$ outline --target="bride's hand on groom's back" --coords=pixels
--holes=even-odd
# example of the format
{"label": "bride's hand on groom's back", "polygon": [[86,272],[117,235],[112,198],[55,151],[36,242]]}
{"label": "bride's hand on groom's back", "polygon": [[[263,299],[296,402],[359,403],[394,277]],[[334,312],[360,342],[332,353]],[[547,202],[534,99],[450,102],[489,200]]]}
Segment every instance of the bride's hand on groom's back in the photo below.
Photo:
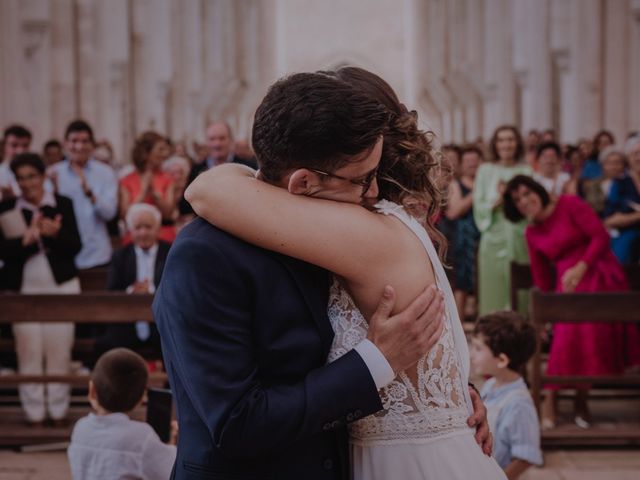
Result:
{"label": "bride's hand on groom's back", "polygon": [[396,299],[393,287],[387,286],[379,303],[376,311],[370,320],[367,338],[374,343],[385,357],[395,373],[402,371],[413,365],[433,347],[441,336],[444,326],[444,302],[442,293],[433,284],[424,290],[404,311],[391,316]]}

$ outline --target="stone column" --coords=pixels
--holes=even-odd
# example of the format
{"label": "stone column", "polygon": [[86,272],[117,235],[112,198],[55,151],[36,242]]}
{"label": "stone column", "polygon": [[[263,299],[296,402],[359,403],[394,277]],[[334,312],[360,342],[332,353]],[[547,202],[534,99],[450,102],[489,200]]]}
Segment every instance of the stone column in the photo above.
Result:
{"label": "stone column", "polygon": [[131,58],[131,36],[130,13],[127,0],[112,0],[108,2],[100,2],[97,6],[97,16],[99,37],[98,41],[101,53],[95,67],[98,73],[98,85],[97,102],[99,106],[98,117],[95,121],[99,124],[98,138],[105,138],[111,143],[114,149],[114,154],[119,164],[129,163],[131,148],[133,144],[135,129],[131,114],[132,110],[130,76],[129,70]]}
{"label": "stone column", "polygon": [[149,129],[156,130],[161,133],[166,133],[168,129],[168,116],[167,112],[171,82],[172,68],[171,45],[171,15],[170,0],[133,0],[133,33],[134,43],[133,47],[136,117],[135,121],[137,134]]}
{"label": "stone column", "polygon": [[50,117],[52,129],[48,132],[49,136],[62,140],[65,127],[70,121],[79,116],[77,70],[75,53],[75,21],[73,0],[52,0],[51,5],[51,58],[50,62],[51,74],[51,87],[52,93]]}
{"label": "stone column", "polygon": [[170,105],[170,128],[168,133],[176,140],[185,141],[201,137],[204,133],[205,108],[203,103],[205,85],[203,81],[204,65],[204,49],[210,47],[205,44],[203,35],[205,24],[203,16],[204,6],[202,0],[195,0],[188,2],[173,0],[172,7],[172,26],[171,33],[173,66]]}
{"label": "stone column", "polygon": [[492,134],[496,127],[505,123],[515,123],[517,110],[515,105],[516,93],[516,87],[512,64],[511,2],[504,0],[485,0],[485,37],[484,41],[485,61],[485,69],[484,114],[483,136],[488,137]]}
{"label": "stone column", "polygon": [[604,42],[603,69],[603,125],[613,132],[619,143],[623,141],[627,132],[627,126],[629,99],[630,92],[627,83],[629,79],[625,67],[629,59],[629,34],[627,18],[629,14],[629,8],[626,1],[606,0],[604,11],[604,33],[602,37]]}
{"label": "stone column", "polygon": [[52,129],[50,113],[51,103],[50,72],[50,58],[49,54],[51,45],[49,3],[43,0],[37,0],[30,2],[20,2],[16,0],[4,1],[1,12],[2,48],[0,65],[2,69],[2,93],[3,98],[2,113],[3,126],[10,123],[21,123],[31,130],[34,136],[32,145],[34,149],[39,150],[42,142]]}
{"label": "stone column", "polygon": [[602,3],[598,0],[573,0],[572,5],[571,40],[571,88],[566,93],[572,119],[568,123],[569,132],[565,132],[567,138],[574,140],[581,136],[591,136],[603,126],[602,89],[602,30],[601,23],[593,20],[602,18]]}
{"label": "stone column", "polygon": [[76,23],[71,27],[76,29],[74,39],[74,54],[76,58],[76,69],[78,96],[78,114],[93,126],[96,134],[99,138],[102,124],[100,119],[99,94],[99,84],[101,80],[99,75],[100,49],[97,39],[99,32],[97,25],[97,16],[95,0],[75,0],[75,6]]}
{"label": "stone column", "polygon": [[518,0],[514,2],[513,29],[513,42],[514,46],[513,63],[521,93],[521,108],[520,128],[525,132],[533,128],[542,129],[556,126],[552,124],[551,108],[553,100],[551,85],[551,60],[548,41],[549,35],[548,19],[549,15],[549,5],[548,0],[533,2],[525,0]]}
{"label": "stone column", "polygon": [[630,24],[628,41],[629,47],[629,60],[627,65],[629,82],[628,121],[627,125],[629,130],[640,130],[640,88],[638,87],[640,84],[640,0],[631,0],[630,10],[628,16],[628,23]]}

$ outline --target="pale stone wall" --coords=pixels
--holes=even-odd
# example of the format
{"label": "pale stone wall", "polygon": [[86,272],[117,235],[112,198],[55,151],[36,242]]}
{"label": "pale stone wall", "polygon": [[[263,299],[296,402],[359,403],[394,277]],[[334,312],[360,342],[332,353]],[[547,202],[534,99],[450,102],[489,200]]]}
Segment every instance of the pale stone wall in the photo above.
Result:
{"label": "pale stone wall", "polygon": [[34,131],[36,149],[49,137],[60,137],[66,122],[80,115],[93,123],[98,137],[111,140],[120,159],[126,162],[133,137],[151,127],[182,141],[202,138],[206,122],[220,118],[229,121],[239,137],[248,137],[253,112],[270,83],[285,73],[354,64],[373,70],[388,80],[408,106],[418,109],[423,124],[435,130],[444,141],[463,141],[489,135],[498,124],[512,122],[524,129],[555,127],[564,142],[591,135],[599,128],[608,127],[622,140],[629,130],[640,129],[640,0],[107,0],[0,0],[0,125],[21,121]]}

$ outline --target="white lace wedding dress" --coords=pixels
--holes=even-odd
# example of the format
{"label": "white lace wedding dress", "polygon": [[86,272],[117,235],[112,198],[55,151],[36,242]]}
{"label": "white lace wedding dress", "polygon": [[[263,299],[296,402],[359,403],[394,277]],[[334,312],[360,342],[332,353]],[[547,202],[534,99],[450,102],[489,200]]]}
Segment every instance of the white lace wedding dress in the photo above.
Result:
{"label": "white lace wedding dress", "polygon": [[[437,285],[444,293],[446,318],[444,331],[436,346],[409,371],[402,372],[387,386],[380,391],[383,407],[380,412],[354,422],[349,425],[352,475],[353,480],[420,480],[424,479],[443,480],[490,480],[507,478],[493,459],[484,455],[474,438],[474,429],[468,427],[466,422],[472,411],[468,390],[469,356],[466,339],[458,316],[453,294],[441,263],[426,230],[399,205],[383,200],[375,206],[380,214],[394,215],[416,234],[424,246],[432,263]],[[368,325],[349,294],[335,278],[330,291],[328,314],[334,330],[335,336],[328,360],[333,361],[346,353],[366,337]]]}

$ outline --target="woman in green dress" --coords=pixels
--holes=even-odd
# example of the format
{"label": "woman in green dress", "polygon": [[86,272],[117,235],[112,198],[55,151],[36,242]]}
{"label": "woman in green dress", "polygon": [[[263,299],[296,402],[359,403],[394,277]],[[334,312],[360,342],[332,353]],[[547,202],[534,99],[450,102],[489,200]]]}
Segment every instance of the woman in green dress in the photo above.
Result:
{"label": "woman in green dress", "polygon": [[[491,140],[490,146],[493,162],[484,163],[478,170],[474,187],[473,206],[474,219],[481,235],[478,258],[478,288],[479,314],[483,315],[493,311],[509,308],[510,288],[510,262],[515,261],[521,263],[528,263],[528,256],[524,236],[525,221],[515,225],[506,220],[503,213],[502,196],[507,182],[517,174],[532,175],[530,168],[522,162],[524,147],[520,133],[516,127],[505,125],[496,129]],[[523,302],[519,302],[520,309],[524,307]]]}

